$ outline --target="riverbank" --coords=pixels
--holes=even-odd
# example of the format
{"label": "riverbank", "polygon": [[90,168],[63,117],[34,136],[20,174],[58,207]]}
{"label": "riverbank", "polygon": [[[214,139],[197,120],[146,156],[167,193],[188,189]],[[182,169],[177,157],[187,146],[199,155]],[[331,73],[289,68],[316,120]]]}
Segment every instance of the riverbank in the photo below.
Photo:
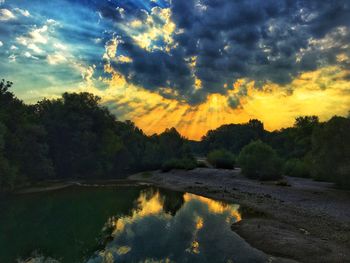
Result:
{"label": "riverbank", "polygon": [[247,179],[240,174],[240,170],[221,170],[210,168],[198,168],[190,171],[175,170],[165,173],[159,171],[147,172],[131,175],[128,179],[98,180],[50,181],[42,182],[20,190],[16,191],[17,194],[26,194],[57,190],[73,186],[92,187],[113,187],[143,185],[154,185],[158,187],[179,191],[188,192],[220,200],[241,204],[241,211],[244,220],[232,225],[232,229],[254,247],[272,256],[285,259],[277,262],[350,262],[350,191],[335,190],[330,183],[317,182],[307,179],[287,177],[282,181],[276,182],[261,182]]}
{"label": "riverbank", "polygon": [[112,179],[108,180],[76,180],[72,181],[56,180],[51,180],[41,182],[25,187],[19,189],[13,192],[16,194],[27,194],[52,191],[58,190],[74,186],[89,187],[117,187],[122,186],[149,185],[152,183],[143,182],[139,181],[139,182],[132,181],[127,179]]}
{"label": "riverbank", "polygon": [[330,183],[317,182],[307,179],[286,177],[283,182],[261,182],[247,179],[240,174],[240,170],[220,170],[208,168],[198,168],[191,171],[184,171],[176,170],[165,173],[160,172],[144,173],[129,176],[130,181],[151,183],[159,187],[188,192],[226,201],[238,203],[242,205],[243,220],[233,225],[232,229],[254,247],[274,256],[291,259],[297,262],[350,262],[350,192],[333,189]]}

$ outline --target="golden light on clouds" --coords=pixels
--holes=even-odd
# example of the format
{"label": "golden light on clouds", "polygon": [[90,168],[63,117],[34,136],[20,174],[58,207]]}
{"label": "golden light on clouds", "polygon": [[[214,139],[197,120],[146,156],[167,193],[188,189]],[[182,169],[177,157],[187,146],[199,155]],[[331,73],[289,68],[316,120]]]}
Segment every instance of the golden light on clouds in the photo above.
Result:
{"label": "golden light on clouds", "polygon": [[[332,17],[325,18],[321,15],[334,11],[332,4],[310,6],[307,2],[292,1],[289,15],[296,19],[287,19],[280,3],[259,1],[253,6],[246,1],[224,1],[222,5],[207,5],[202,1],[125,1],[97,1],[65,7],[59,10],[55,7],[58,1],[45,1],[45,8],[30,0],[27,4],[9,9],[2,9],[0,19],[5,28],[0,43],[3,78],[15,82],[14,89],[16,96],[28,103],[34,103],[44,98],[59,98],[62,93],[86,91],[100,96],[104,104],[121,120],[131,119],[147,134],[159,133],[173,126],[188,138],[198,140],[209,130],[224,124],[246,122],[253,118],[263,121],[267,129],[272,130],[292,125],[296,116],[316,114],[325,121],[334,115],[347,115],[350,108],[350,66],[349,39],[350,33],[347,16],[347,1],[341,0],[336,11],[337,23],[332,23]],[[276,17],[267,16],[268,10],[276,10]],[[251,23],[245,23],[255,16],[262,18]],[[289,82],[284,87],[274,84]],[[223,15],[233,9],[232,16]],[[244,22],[231,24],[237,19]],[[313,71],[304,72],[308,69],[318,69]],[[40,14],[45,9],[45,15]]]}
{"label": "golden light on clouds", "polygon": [[[175,127],[184,136],[188,138],[198,140],[210,129],[214,129],[224,124],[246,122],[253,118],[263,121],[266,129],[272,130],[293,125],[295,118],[301,115],[318,115],[322,121],[336,115],[346,115],[350,108],[350,95],[349,88],[350,82],[343,77],[349,73],[335,66],[323,68],[315,71],[303,73],[288,85],[284,87],[273,84],[267,84],[259,89],[254,87],[254,83],[243,79],[238,80],[229,91],[227,95],[213,94],[208,96],[205,103],[195,106],[191,106],[183,102],[173,99],[167,99],[158,94],[133,85],[129,85],[123,76],[115,72],[107,65],[105,70],[113,73],[112,79],[105,82],[109,85],[107,90],[102,91],[92,88],[88,90],[102,97],[104,103],[111,105],[116,104],[123,114],[118,114],[119,118],[131,120],[147,134],[159,133],[170,127]],[[238,95],[245,88],[245,95],[239,97],[240,106],[236,108],[229,107],[228,97]]]}
{"label": "golden light on clouds", "polygon": [[153,7],[149,13],[144,13],[147,15],[147,19],[145,21],[137,20],[133,20],[129,22],[127,26],[121,26],[125,33],[127,33],[135,42],[138,46],[148,51],[151,51],[155,49],[163,49],[163,47],[157,45],[153,42],[160,39],[166,43],[165,51],[167,51],[175,45],[173,38],[173,34],[176,28],[175,23],[171,19],[171,12],[170,8]]}
{"label": "golden light on clouds", "polygon": [[[140,86],[134,85],[129,82],[130,76],[119,73],[111,63],[133,63],[133,59],[117,48],[124,41],[118,37],[114,37],[105,44],[104,63],[104,71],[112,76],[98,79],[107,84],[107,89],[98,89],[94,87],[92,79],[93,73],[85,75],[91,76],[82,90],[91,92],[101,97],[103,103],[109,107],[119,120],[131,120],[148,135],[163,132],[166,128],[174,127],[184,136],[190,139],[199,140],[208,130],[215,129],[224,124],[247,122],[251,119],[260,119],[264,124],[266,129],[273,130],[293,125],[295,118],[302,115],[317,115],[322,120],[326,120],[335,115],[346,115],[350,108],[350,95],[349,88],[350,82],[347,77],[350,73],[339,66],[328,66],[312,71],[302,73],[289,84],[282,86],[269,82],[258,88],[252,80],[243,78],[237,79],[233,84],[223,83],[225,94],[209,93],[202,104],[191,105],[182,97],[178,89],[173,89],[169,87],[158,87],[152,91],[143,88],[141,82]],[[155,7],[145,14],[146,18],[142,21],[137,19],[132,20],[126,25],[121,25],[122,30],[140,47],[149,52],[157,50],[168,52],[177,45],[174,40],[174,35],[179,33],[182,29],[177,29],[175,24],[171,19],[171,9]],[[194,83],[193,87],[187,87],[183,89],[191,89],[186,96],[196,95],[203,91],[202,81],[197,75],[197,61],[198,57],[195,55],[184,59],[189,67]],[[330,34],[320,40],[310,39],[311,46],[318,49],[332,47],[336,44]],[[338,62],[343,62],[349,59],[346,53],[340,53],[336,58]],[[159,39],[164,44],[159,44]]]}
{"label": "golden light on clouds", "polygon": [[[106,60],[104,71],[113,77],[101,80],[109,87],[104,90],[96,89],[91,82],[83,89],[101,97],[103,102],[112,110],[120,120],[131,120],[148,135],[163,132],[166,128],[174,127],[184,136],[190,139],[199,140],[208,130],[215,129],[224,124],[247,122],[251,119],[260,119],[264,124],[266,129],[273,130],[293,125],[295,118],[302,115],[317,115],[322,120],[326,120],[335,115],[347,115],[350,108],[350,95],[349,88],[350,82],[346,77],[350,73],[337,66],[330,66],[303,73],[294,79],[289,85],[281,86],[269,82],[258,88],[253,81],[246,79],[237,79],[232,86],[224,85],[226,95],[213,93],[208,95],[204,103],[197,105],[190,105],[181,99],[177,91],[167,87],[159,88],[159,93],[150,91],[138,86],[128,83],[127,79],[110,65],[110,61],[117,60],[121,63],[127,63],[131,62],[127,56],[117,54],[119,40],[115,38],[107,43],[104,56]],[[197,62],[197,57],[190,57],[187,61],[191,69],[195,83],[193,93],[198,92],[201,88],[201,80],[197,78],[194,69]],[[153,12],[166,20],[169,13]],[[345,55],[339,55],[338,60],[348,59]]]}

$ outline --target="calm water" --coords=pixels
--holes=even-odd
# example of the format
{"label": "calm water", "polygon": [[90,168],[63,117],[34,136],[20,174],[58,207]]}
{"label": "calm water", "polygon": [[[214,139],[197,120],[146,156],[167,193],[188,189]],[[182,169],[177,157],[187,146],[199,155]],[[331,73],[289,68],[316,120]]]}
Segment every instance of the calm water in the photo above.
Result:
{"label": "calm water", "polygon": [[[266,262],[266,256],[251,247],[229,228],[232,223],[242,219],[238,210],[239,206],[234,204],[227,204],[210,199],[187,193],[181,193],[151,188],[130,187],[108,188],[84,188],[74,187],[59,191],[17,196],[0,201],[0,262],[15,262],[19,259],[27,259],[31,257],[56,259],[60,262],[86,262],[90,263],[101,262],[233,262]],[[35,262],[46,262],[39,260]]]}

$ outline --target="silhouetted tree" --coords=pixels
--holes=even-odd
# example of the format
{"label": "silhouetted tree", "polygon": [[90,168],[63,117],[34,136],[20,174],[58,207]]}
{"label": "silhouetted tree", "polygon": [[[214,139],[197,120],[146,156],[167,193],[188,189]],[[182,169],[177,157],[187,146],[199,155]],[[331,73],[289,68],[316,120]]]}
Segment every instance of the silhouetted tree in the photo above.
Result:
{"label": "silhouetted tree", "polygon": [[315,130],[312,137],[312,175],[317,179],[335,182],[340,186],[346,188],[350,188],[350,118],[334,117]]}
{"label": "silhouetted tree", "polygon": [[56,172],[59,177],[105,177],[118,170],[122,169],[122,165],[118,161],[118,154],[122,151],[123,145],[120,137],[117,132],[117,124],[113,115],[105,108],[99,106],[100,98],[88,93],[64,93],[62,98],[54,100],[43,100],[36,105],[36,111],[41,121],[48,132],[48,141],[50,149],[50,155],[55,165]]}
{"label": "silhouetted tree", "polygon": [[295,147],[295,151],[294,153],[295,157],[302,157],[304,156],[311,151],[312,144],[311,141],[312,134],[315,128],[319,126],[319,120],[317,116],[304,116],[300,117],[297,117],[294,125],[295,131],[295,137],[294,141]]}
{"label": "silhouetted tree", "polygon": [[26,181],[33,181],[38,179],[49,178],[53,175],[53,171],[52,164],[48,156],[48,146],[46,143],[46,133],[45,129],[40,123],[36,115],[33,107],[25,105],[22,101],[16,98],[13,93],[9,91],[13,83],[2,80],[0,83],[0,100],[1,146],[0,150],[1,154],[2,170],[0,174],[3,188],[11,189],[22,184]]}
{"label": "silhouetted tree", "polygon": [[243,124],[234,124],[224,125],[220,127],[215,130],[210,130],[202,139],[202,143],[204,151],[207,152],[217,149],[225,149],[237,155],[243,147],[253,141],[258,139],[263,140],[266,133],[263,126],[263,123],[258,120],[251,120],[247,123]]}
{"label": "silhouetted tree", "polygon": [[[321,124],[316,116],[298,117],[293,127],[271,132],[265,131],[263,123],[258,120],[251,120],[247,123],[224,125],[207,133],[200,142],[187,141],[175,128],[167,129],[161,134],[148,136],[131,121],[117,121],[107,108],[101,106],[99,97],[89,93],[64,93],[61,98],[50,100],[45,99],[34,105],[26,105],[9,90],[14,84],[3,79],[0,83],[0,190],[10,190],[35,181],[53,178],[88,178],[119,177],[131,172],[153,169],[192,169],[197,165],[190,149],[205,153],[213,150],[222,149],[236,154],[240,152],[239,161],[245,174],[251,177],[263,179],[275,178],[280,175],[280,162],[277,154],[286,161],[285,172],[290,175],[307,176],[311,171],[314,178],[333,181],[344,187],[350,187],[349,179],[350,147],[350,118],[335,117]],[[224,154],[225,159],[233,159],[232,155]]]}

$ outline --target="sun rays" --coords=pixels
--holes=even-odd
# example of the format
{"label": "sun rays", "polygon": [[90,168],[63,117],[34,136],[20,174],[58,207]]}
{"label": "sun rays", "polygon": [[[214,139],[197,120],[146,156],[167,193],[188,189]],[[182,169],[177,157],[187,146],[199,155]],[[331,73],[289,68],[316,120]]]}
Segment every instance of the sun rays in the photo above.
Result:
{"label": "sun rays", "polygon": [[[124,77],[112,70],[113,78],[107,81],[108,87],[106,91],[102,92],[90,87],[89,92],[97,93],[107,105],[119,105],[116,110],[112,109],[117,114],[123,112],[122,120],[130,119],[147,134],[159,133],[170,127],[174,127],[184,136],[190,139],[199,140],[207,131],[228,123],[242,123],[254,118],[259,119],[265,123],[265,128],[272,130],[292,125],[296,116],[313,114],[320,116],[321,120],[326,120],[335,114],[342,115],[347,114],[350,107],[350,95],[348,91],[349,81],[343,80],[336,80],[348,73],[336,67],[326,67],[318,70],[307,72],[294,79],[291,84],[284,86],[268,83],[259,88],[255,87],[254,82],[242,79],[238,80],[231,88],[227,87],[228,95],[215,93],[209,95],[204,103],[197,105],[193,105],[173,99],[165,98],[156,92],[152,92],[128,83]],[[235,108],[231,107],[228,98],[238,93],[245,95],[239,98],[240,106]],[[322,83],[327,83],[327,88],[322,87]]]}

